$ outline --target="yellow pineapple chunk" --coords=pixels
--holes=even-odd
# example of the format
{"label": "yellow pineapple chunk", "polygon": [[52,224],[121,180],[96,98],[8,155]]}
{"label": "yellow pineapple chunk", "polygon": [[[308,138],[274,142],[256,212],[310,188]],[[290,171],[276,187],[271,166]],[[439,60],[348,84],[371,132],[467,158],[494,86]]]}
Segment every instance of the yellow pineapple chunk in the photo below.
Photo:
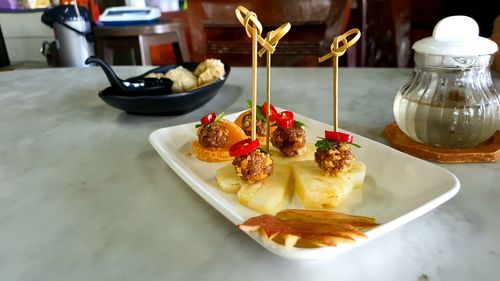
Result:
{"label": "yellow pineapple chunk", "polygon": [[355,186],[361,186],[367,166],[360,162],[355,162],[351,171],[334,177],[323,175],[314,160],[308,161],[296,162],[292,164],[295,183],[295,191],[301,202],[305,208],[314,208],[318,209],[325,208],[334,208],[341,204],[350,194]]}
{"label": "yellow pineapple chunk", "polygon": [[314,154],[316,149],[314,145],[315,144],[306,144],[306,146],[301,150],[299,154],[291,157],[288,157],[275,148],[273,147],[270,148],[270,153],[273,159],[274,163],[279,164],[292,165],[293,162],[299,161],[310,160],[314,160]]}
{"label": "yellow pineapple chunk", "polygon": [[252,209],[261,213],[274,214],[282,208],[289,195],[289,181],[291,177],[291,167],[288,165],[274,165],[274,171],[269,177],[262,181],[251,184],[246,182],[242,182],[241,187],[237,195],[240,203]]}
{"label": "yellow pineapple chunk", "polygon": [[216,180],[217,184],[224,192],[231,193],[235,193],[239,191],[243,180],[236,174],[234,166],[231,163],[221,168],[216,171]]}
{"label": "yellow pineapple chunk", "polygon": [[354,161],[352,169],[346,173],[345,172],[345,176],[349,178],[353,183],[355,188],[361,187],[363,184],[366,172],[366,165],[362,162],[358,161]]}

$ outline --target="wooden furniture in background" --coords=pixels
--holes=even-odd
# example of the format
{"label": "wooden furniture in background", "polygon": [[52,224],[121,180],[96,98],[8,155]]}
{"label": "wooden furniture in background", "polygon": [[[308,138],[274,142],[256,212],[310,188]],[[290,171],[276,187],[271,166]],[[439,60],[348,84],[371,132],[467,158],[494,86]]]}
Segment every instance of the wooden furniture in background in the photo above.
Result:
{"label": "wooden furniture in background", "polygon": [[479,0],[473,2],[464,0],[358,0],[357,4],[361,6],[362,18],[362,33],[364,37],[362,41],[361,58],[357,65],[375,67],[407,67],[413,65],[413,52],[411,48],[414,42],[432,35],[434,26],[444,17],[455,15],[466,15],[471,17],[478,23],[481,36],[490,37],[494,20],[499,12],[499,1]]}
{"label": "wooden furniture in background", "polygon": [[121,49],[129,50],[132,57],[132,64],[141,65],[151,65],[151,47],[166,44],[172,44],[177,62],[190,61],[190,57],[188,47],[186,41],[183,24],[179,21],[168,21],[150,25],[142,25],[119,27],[96,27],[94,30],[97,56],[103,59],[112,65],[114,61],[114,51]]}
{"label": "wooden furniture in background", "polygon": [[[273,57],[273,65],[308,65],[313,66],[318,65],[317,57],[329,51],[332,38],[344,31],[348,20],[351,7],[351,0],[278,0],[274,1],[258,0],[251,1],[231,0],[190,0],[188,11],[192,44],[192,55],[195,61],[201,61],[208,57],[217,57],[233,66],[248,65],[249,61],[242,59],[241,54],[250,54],[251,50],[250,40],[242,29],[234,14],[234,10],[239,4],[256,13],[264,28],[263,34],[264,38],[267,31],[272,30],[286,22],[290,22],[292,26],[291,30],[280,42]],[[265,63],[260,59],[261,64]]]}
{"label": "wooden furniture in background", "polygon": [[[462,14],[472,16],[478,23],[483,36],[489,37],[494,18],[490,16],[499,10],[494,8],[494,1],[479,0],[478,4],[471,8],[470,3],[464,0],[355,0],[335,1],[311,0],[268,1],[260,0],[233,1],[229,0],[189,0],[189,10],[180,13],[185,23],[187,38],[192,40],[191,48],[194,60],[200,61],[209,56],[228,58],[231,65],[250,65],[249,61],[242,60],[240,55],[250,51],[249,42],[244,33],[238,28],[238,24],[234,16],[234,9],[239,3],[256,12],[268,31],[287,20],[293,24],[290,33],[285,36],[277,49],[276,61],[273,56],[273,65],[317,65],[315,55],[303,55],[306,53],[327,52],[332,38],[345,30],[355,27],[362,29],[362,37],[356,46],[357,52],[353,54],[352,49],[348,49],[348,60],[342,65],[369,67],[408,67],[413,65],[413,54],[411,47],[415,41],[432,35],[433,28],[440,19],[453,14]],[[169,18],[171,13],[167,13],[161,18]],[[344,12],[339,15],[332,16],[340,11]],[[278,64],[280,55],[282,63]],[[295,55],[291,50],[296,48]],[[334,24],[341,25],[340,29]]]}
{"label": "wooden furniture in background", "polygon": [[361,27],[362,36],[361,40],[360,58],[357,65],[371,67],[407,67],[411,58],[411,49],[412,43],[410,39],[410,2],[406,0],[379,0],[375,1],[361,0],[357,0],[360,7]]}

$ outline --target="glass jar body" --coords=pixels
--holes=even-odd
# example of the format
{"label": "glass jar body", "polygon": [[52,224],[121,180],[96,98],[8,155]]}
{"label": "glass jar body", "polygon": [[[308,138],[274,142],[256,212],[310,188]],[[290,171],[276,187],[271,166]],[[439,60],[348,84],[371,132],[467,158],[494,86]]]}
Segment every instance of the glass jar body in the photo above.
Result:
{"label": "glass jar body", "polygon": [[489,68],[492,61],[492,55],[457,57],[429,55],[415,53],[415,67],[409,79],[397,94],[394,103],[394,115],[399,128],[412,139],[418,142],[435,146],[448,147],[468,147],[477,145],[491,137],[500,126],[500,98],[493,85]]}

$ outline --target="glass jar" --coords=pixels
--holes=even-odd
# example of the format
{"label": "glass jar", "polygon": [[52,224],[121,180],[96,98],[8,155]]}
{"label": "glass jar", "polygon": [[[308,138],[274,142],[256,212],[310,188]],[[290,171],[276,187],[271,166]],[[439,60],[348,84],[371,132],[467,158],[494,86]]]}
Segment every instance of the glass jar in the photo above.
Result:
{"label": "glass jar", "polygon": [[[500,98],[493,85],[489,68],[492,63],[493,57],[492,53],[471,55],[471,52],[478,52],[472,49],[465,53],[463,46],[450,50],[442,40],[436,50],[436,42],[426,41],[434,48],[428,48],[429,44],[423,46],[416,43],[413,47],[415,51],[414,60],[416,65],[406,84],[397,93],[394,103],[394,115],[399,128],[408,136],[418,142],[435,146],[450,147],[468,147],[477,145],[491,137],[500,126]],[[434,31],[435,38],[439,22]]]}

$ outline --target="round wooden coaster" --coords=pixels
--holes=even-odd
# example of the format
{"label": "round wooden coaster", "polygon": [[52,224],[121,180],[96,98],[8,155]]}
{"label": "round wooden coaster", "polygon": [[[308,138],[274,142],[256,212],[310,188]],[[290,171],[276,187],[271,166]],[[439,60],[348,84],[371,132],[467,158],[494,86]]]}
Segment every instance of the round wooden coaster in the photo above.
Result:
{"label": "round wooden coaster", "polygon": [[384,132],[385,136],[389,141],[393,147],[399,150],[422,159],[428,160],[440,163],[466,163],[489,162],[496,162],[500,157],[500,131],[498,131],[487,141],[477,146],[468,148],[448,148],[436,147],[419,143],[411,139],[402,132],[396,123],[391,123],[385,127]]}

